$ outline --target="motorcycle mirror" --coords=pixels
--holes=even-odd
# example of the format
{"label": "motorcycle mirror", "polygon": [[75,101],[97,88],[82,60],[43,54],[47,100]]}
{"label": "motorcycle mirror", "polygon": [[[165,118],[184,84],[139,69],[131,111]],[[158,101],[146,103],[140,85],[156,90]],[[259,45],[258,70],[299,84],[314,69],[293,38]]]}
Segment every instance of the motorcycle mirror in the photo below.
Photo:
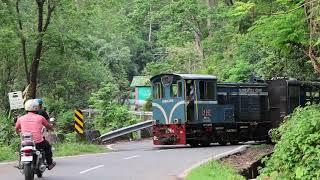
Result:
{"label": "motorcycle mirror", "polygon": [[55,120],[55,118],[50,118],[50,122],[54,122]]}

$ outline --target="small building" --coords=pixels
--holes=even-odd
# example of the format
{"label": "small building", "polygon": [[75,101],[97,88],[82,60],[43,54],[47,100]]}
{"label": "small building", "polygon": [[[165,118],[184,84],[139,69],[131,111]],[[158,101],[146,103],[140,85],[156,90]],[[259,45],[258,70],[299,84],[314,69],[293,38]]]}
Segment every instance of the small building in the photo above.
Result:
{"label": "small building", "polygon": [[132,88],[133,96],[133,100],[135,108],[133,109],[137,110],[140,110],[141,108],[146,102],[149,97],[151,97],[151,87],[150,76],[134,76],[130,86],[131,90]]}

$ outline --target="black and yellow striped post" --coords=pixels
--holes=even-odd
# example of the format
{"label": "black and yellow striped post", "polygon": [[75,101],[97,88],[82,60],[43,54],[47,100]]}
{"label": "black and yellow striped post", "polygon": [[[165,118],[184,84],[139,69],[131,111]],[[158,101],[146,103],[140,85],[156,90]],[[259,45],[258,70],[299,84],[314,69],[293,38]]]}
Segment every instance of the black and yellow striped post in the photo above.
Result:
{"label": "black and yellow striped post", "polygon": [[75,122],[74,126],[75,130],[79,135],[83,135],[84,133],[84,118],[83,114],[81,110],[75,110],[75,113],[74,118]]}

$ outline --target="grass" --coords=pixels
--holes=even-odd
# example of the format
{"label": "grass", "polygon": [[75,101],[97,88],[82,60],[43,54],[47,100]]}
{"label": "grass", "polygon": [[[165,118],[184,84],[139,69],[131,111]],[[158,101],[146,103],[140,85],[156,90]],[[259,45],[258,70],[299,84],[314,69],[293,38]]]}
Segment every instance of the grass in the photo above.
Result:
{"label": "grass", "polygon": [[202,165],[199,167],[191,171],[186,178],[186,180],[244,180],[246,179],[242,176],[236,173],[236,171],[230,167],[223,165],[216,161],[210,161],[209,163]]}
{"label": "grass", "polygon": [[250,145],[251,148],[256,149],[264,149],[269,145],[267,144],[258,144],[256,145]]}
{"label": "grass", "polygon": [[95,144],[77,143],[60,143],[62,144],[57,144],[53,145],[54,149],[55,149],[53,152],[54,156],[67,156],[83,154],[92,153],[100,153],[109,151],[105,148],[106,147],[95,145]]}
{"label": "grass", "polygon": [[[58,144],[54,144],[53,146],[55,150],[53,152],[54,157],[63,156],[67,156],[92,153],[97,153],[108,152],[108,149],[102,146],[97,145],[93,144],[81,143],[60,143]],[[0,162],[3,161],[11,161],[18,160],[18,153],[13,150],[8,146],[0,146]]]}
{"label": "grass", "polygon": [[18,153],[13,150],[8,146],[0,146],[0,162],[3,161],[19,160],[18,159]]}

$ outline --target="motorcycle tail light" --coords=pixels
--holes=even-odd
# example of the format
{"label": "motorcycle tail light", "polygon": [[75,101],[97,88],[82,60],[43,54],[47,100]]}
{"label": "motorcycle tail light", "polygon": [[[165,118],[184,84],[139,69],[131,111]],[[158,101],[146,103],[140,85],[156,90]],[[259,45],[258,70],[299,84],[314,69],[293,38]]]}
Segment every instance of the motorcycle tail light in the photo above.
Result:
{"label": "motorcycle tail light", "polygon": [[23,150],[22,151],[22,152],[27,153],[31,153],[32,151],[32,149],[25,149]]}

